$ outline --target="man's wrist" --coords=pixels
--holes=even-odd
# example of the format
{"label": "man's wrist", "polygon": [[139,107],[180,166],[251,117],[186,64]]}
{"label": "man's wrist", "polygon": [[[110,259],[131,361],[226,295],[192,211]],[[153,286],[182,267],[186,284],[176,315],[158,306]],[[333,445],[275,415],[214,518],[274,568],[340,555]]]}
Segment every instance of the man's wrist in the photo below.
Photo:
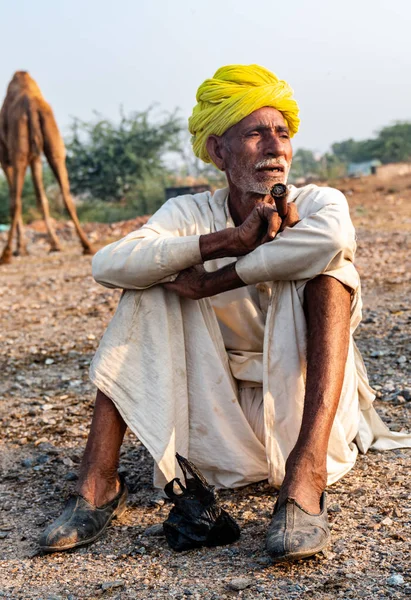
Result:
{"label": "man's wrist", "polygon": [[201,297],[209,297],[228,291],[242,287],[246,285],[237,273],[235,268],[236,262],[230,264],[215,271],[205,273],[201,285]]}
{"label": "man's wrist", "polygon": [[236,242],[236,228],[231,227],[214,233],[200,235],[200,251],[203,262],[219,258],[230,257],[236,257],[238,250]]}

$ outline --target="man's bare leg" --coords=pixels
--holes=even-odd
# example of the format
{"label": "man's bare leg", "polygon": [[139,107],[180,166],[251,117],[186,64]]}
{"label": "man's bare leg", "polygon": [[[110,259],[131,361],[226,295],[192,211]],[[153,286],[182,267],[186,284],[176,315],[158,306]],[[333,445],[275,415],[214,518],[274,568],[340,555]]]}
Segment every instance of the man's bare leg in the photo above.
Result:
{"label": "man's bare leg", "polygon": [[286,463],[286,472],[279,496],[279,504],[290,498],[294,499],[306,510],[313,513],[320,513],[320,497],[326,486],[327,477],[326,462],[328,443],[342,388],[350,335],[350,291],[336,279],[328,276],[320,276],[307,283],[305,290],[305,309],[308,327],[306,390],[302,423],[297,442]]}
{"label": "man's bare leg", "polygon": [[101,506],[113,499],[120,490],[120,484],[117,471],[118,467],[120,449],[126,429],[126,424],[112,401],[102,392],[98,389],[91,426],[81,465],[77,490],[83,497],[95,506]]}

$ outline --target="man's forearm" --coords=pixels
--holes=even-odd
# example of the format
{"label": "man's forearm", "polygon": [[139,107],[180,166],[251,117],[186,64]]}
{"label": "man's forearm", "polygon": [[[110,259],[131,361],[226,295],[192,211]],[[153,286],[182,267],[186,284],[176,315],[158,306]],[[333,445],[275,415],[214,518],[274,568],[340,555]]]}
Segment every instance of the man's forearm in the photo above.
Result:
{"label": "man's forearm", "polygon": [[242,287],[246,285],[238,275],[235,268],[236,263],[235,262],[213,272],[207,273],[204,279],[202,292],[202,297],[207,297],[211,296]]}
{"label": "man's forearm", "polygon": [[235,243],[235,228],[228,228],[214,233],[206,234],[200,236],[200,251],[203,262],[219,258],[230,257],[236,257],[238,254],[238,244]]}

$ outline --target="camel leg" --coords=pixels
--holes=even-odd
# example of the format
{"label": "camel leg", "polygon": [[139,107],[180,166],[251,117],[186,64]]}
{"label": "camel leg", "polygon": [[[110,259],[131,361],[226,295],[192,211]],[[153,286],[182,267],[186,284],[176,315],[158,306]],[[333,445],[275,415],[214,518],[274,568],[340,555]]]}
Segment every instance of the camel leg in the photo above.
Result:
{"label": "camel leg", "polygon": [[76,213],[75,206],[70,194],[69,182],[64,157],[54,155],[50,152],[47,157],[48,161],[59,184],[62,194],[64,203],[73,222],[82,245],[84,254],[94,254],[94,250],[82,229]]}
{"label": "camel leg", "polygon": [[23,222],[22,213],[20,213],[18,217],[17,226],[17,249],[14,255],[17,256],[26,256],[29,254],[27,250],[27,244],[26,239],[24,233],[24,226]]}
{"label": "camel leg", "polygon": [[[13,215],[14,209],[14,205],[13,182],[14,180],[13,167],[5,162],[0,155],[0,163],[4,171],[8,185],[9,189],[10,201],[10,209],[11,215]],[[17,228],[17,247],[18,251],[14,255],[26,255],[28,254],[24,237],[24,230],[22,216],[18,217]]]}
{"label": "camel leg", "polygon": [[[18,217],[17,226],[16,233],[17,231],[17,249],[14,255],[26,256],[28,254],[27,250],[26,243],[24,236],[24,229],[22,216],[21,213]],[[14,200],[13,187],[14,175],[12,166],[0,161],[4,170],[8,184],[9,188],[10,198],[11,214],[13,214],[13,204]]]}
{"label": "camel leg", "polygon": [[13,170],[11,213],[12,220],[7,242],[0,259],[0,264],[7,264],[11,262],[12,250],[12,245],[13,239],[17,232],[18,223],[22,221],[22,192],[24,181],[25,172],[27,167],[27,162],[20,160],[18,160]]}
{"label": "camel leg", "polygon": [[50,242],[50,252],[54,252],[61,251],[61,247],[53,226],[51,218],[50,219],[49,203],[44,189],[42,175],[42,166],[40,157],[36,157],[31,163],[31,169],[33,182],[38,203],[41,208],[44,218]]}

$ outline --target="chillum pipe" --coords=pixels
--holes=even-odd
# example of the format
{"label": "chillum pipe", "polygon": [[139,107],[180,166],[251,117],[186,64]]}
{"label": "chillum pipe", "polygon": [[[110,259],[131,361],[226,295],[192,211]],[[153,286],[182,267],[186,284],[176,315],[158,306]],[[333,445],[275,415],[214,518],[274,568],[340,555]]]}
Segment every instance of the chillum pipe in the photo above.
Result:
{"label": "chillum pipe", "polygon": [[271,189],[270,193],[274,200],[279,215],[283,220],[287,215],[288,211],[287,196],[288,191],[286,185],[279,183],[274,185]]}

